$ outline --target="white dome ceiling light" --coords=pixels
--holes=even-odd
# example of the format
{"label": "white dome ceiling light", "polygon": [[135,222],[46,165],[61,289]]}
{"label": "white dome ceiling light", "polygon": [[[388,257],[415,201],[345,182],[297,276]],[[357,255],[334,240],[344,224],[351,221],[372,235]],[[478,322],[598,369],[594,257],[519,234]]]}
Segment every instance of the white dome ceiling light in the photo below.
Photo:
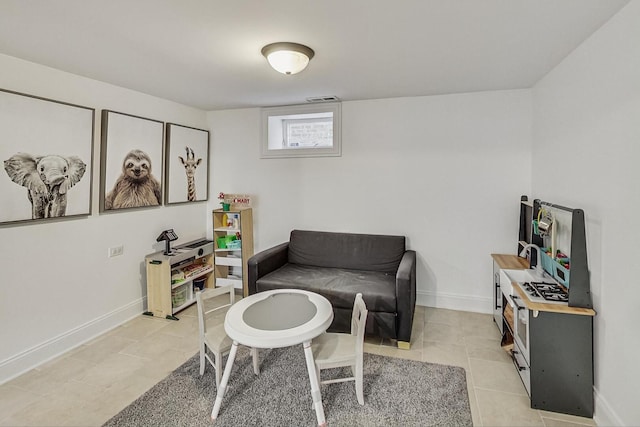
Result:
{"label": "white dome ceiling light", "polygon": [[299,73],[306,68],[310,60],[314,55],[314,51],[309,47],[297,43],[285,42],[278,42],[264,46],[261,51],[268,61],[271,66],[278,72],[288,75]]}

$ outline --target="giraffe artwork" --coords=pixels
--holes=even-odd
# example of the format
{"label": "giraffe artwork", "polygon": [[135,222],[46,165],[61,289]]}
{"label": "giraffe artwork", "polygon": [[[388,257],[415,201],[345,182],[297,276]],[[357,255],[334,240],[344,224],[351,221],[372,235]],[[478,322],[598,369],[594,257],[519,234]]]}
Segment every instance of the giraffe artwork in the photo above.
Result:
{"label": "giraffe artwork", "polygon": [[182,156],[178,156],[181,163],[184,166],[187,178],[187,201],[196,201],[196,193],[195,182],[194,177],[196,169],[203,159],[200,158],[195,161],[195,156],[193,150],[187,146],[186,149],[186,161]]}

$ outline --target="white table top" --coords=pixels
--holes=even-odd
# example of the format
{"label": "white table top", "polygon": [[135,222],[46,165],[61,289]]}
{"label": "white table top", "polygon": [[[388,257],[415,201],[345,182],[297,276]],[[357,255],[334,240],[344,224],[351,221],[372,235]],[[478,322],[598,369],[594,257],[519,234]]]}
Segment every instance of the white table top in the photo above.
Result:
{"label": "white table top", "polygon": [[291,346],[311,340],[326,331],[333,320],[333,312],[331,304],[325,297],[309,291],[290,289],[281,289],[262,292],[248,296],[231,306],[225,318],[224,326],[228,336],[233,340],[244,345],[257,348],[275,348]]}

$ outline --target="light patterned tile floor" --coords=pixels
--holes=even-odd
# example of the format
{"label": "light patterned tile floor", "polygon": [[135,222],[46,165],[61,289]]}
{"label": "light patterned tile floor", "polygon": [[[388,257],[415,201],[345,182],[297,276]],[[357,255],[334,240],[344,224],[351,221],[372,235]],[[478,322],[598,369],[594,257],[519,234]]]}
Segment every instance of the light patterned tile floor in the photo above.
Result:
{"label": "light patterned tile floor", "polygon": [[[195,305],[178,314],[179,322],[142,315],[58,358],[28,372],[0,386],[0,426],[100,426],[197,352],[197,323]],[[398,350],[392,341],[373,338],[366,338],[365,352],[428,362],[459,366],[465,369],[474,426],[596,426],[591,419],[531,409],[526,392],[508,356],[501,350],[499,333],[490,315],[417,306],[415,314],[411,350]]]}

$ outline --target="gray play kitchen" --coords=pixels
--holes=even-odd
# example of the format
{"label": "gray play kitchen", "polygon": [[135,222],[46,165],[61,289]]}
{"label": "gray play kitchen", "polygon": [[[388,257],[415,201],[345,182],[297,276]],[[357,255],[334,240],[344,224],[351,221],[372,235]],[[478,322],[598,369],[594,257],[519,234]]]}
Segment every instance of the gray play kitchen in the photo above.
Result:
{"label": "gray play kitchen", "polygon": [[593,319],[596,314],[592,306],[586,244],[584,212],[580,209],[574,209],[537,199],[530,201],[523,195],[520,202],[520,222],[517,254],[493,254],[493,286],[494,320],[502,336],[502,346],[509,354],[530,398],[532,408],[587,417],[593,417]]}

